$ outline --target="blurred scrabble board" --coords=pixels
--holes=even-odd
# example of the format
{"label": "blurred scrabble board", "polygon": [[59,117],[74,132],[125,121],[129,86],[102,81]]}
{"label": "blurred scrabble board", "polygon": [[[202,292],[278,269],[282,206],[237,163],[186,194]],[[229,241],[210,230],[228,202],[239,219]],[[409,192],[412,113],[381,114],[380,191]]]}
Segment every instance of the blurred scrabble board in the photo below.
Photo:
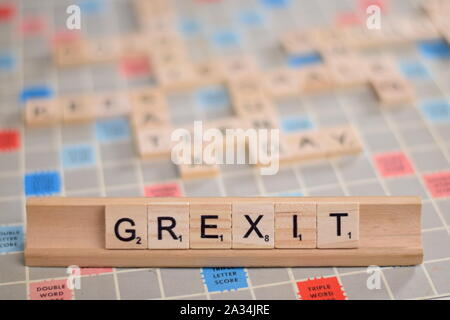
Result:
{"label": "blurred scrabble board", "polygon": [[[54,47],[74,35],[66,30],[67,6],[76,3],[81,9],[81,29],[75,36],[84,39],[126,38],[130,34],[157,27],[150,24],[144,28],[136,12],[136,4],[127,0],[27,1],[0,1],[0,299],[386,299],[448,299],[450,294],[450,53],[448,30],[444,18],[423,1],[327,0],[173,0],[169,22],[182,42],[189,61],[198,64],[245,55],[264,74],[282,68],[297,72],[323,66],[329,51],[311,52],[290,41],[293,32],[344,27],[365,28],[366,7],[376,3],[382,10],[382,21],[412,23],[432,16],[439,30],[438,37],[424,31],[405,41],[386,41],[382,38],[376,43],[356,42],[357,51],[365,61],[389,61],[397,71],[389,79],[394,79],[396,88],[410,87],[400,95],[384,90],[383,80],[372,79],[371,85],[348,83],[341,77],[341,85],[272,100],[282,134],[290,135],[339,126],[353,126],[362,142],[362,152],[337,158],[327,158],[306,162],[293,162],[282,166],[277,175],[261,176],[255,167],[248,165],[222,165],[211,178],[182,179],[179,169],[168,159],[142,158],[136,150],[135,129],[128,116],[99,117],[80,123],[58,122],[38,127],[26,126],[23,119],[27,103],[36,99],[54,99],[71,96],[92,98],[113,92],[129,92],[143,87],[158,86],[158,64],[132,54],[118,59],[105,59],[108,51],[97,60],[70,66],[57,66],[54,57]],[[28,268],[23,265],[23,246],[26,238],[25,197],[43,195],[88,196],[258,196],[420,195],[423,199],[423,228],[424,264],[416,267],[381,268],[379,289],[370,289],[367,280],[374,277],[374,269],[360,268],[274,268],[126,269],[80,269],[80,288],[68,289],[67,281],[76,271],[59,268]],[[212,82],[167,92],[167,120],[173,127],[192,125],[194,120],[217,121],[233,116],[233,99],[224,85]],[[354,60],[346,61],[351,69],[362,70]],[[351,79],[359,82],[354,72]]]}

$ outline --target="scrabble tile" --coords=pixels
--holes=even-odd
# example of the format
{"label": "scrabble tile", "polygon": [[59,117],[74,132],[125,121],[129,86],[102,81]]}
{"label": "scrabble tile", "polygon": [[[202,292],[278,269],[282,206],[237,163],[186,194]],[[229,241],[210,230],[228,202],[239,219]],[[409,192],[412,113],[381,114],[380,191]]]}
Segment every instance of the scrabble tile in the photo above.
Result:
{"label": "scrabble tile", "polygon": [[317,248],[357,248],[359,245],[359,203],[317,203]]}
{"label": "scrabble tile", "polygon": [[105,220],[106,236],[105,240],[107,249],[147,249],[147,209],[146,205],[106,205],[105,210]]}
{"label": "scrabble tile", "polygon": [[129,99],[132,109],[138,108],[142,108],[148,110],[155,109],[153,110],[167,109],[168,107],[167,101],[166,97],[160,89],[152,87],[146,87],[142,88],[130,90],[129,95]]}
{"label": "scrabble tile", "polygon": [[368,82],[368,76],[364,68],[364,64],[357,58],[351,59],[335,59],[327,62],[326,66],[329,72],[331,77],[335,83],[337,87],[347,87],[359,85],[364,84]]}
{"label": "scrabble tile", "polygon": [[150,46],[146,39],[145,35],[141,34],[130,34],[120,38],[120,55],[124,56],[125,55],[144,54],[148,54],[150,50]]}
{"label": "scrabble tile", "polygon": [[291,153],[293,160],[302,162],[303,161],[315,160],[327,157],[326,156],[326,150],[324,147],[321,132],[317,130],[312,130],[314,131],[301,132],[290,134],[286,134],[285,137],[286,144]]}
{"label": "scrabble tile", "polygon": [[172,129],[169,127],[159,127],[157,128],[141,128],[137,130],[136,135],[136,141],[138,152],[141,158],[166,157],[170,155],[172,146],[173,144],[170,137],[171,137]]}
{"label": "scrabble tile", "polygon": [[182,164],[177,166],[181,177],[184,180],[203,178],[210,178],[216,176],[220,173],[219,167],[217,165],[201,164]]}
{"label": "scrabble tile", "polygon": [[190,88],[196,85],[197,81],[193,65],[187,62],[182,63],[178,63],[174,64],[162,65],[156,68],[156,75],[158,83],[164,88],[168,90],[174,90],[181,89]]}
{"label": "scrabble tile", "polygon": [[269,98],[260,96],[250,96],[246,97],[241,97],[237,99],[233,102],[233,108],[236,114],[241,117],[245,118],[249,117],[253,117],[255,115],[260,115],[258,116],[264,115],[266,116],[276,114],[276,110],[274,104]]}
{"label": "scrabble tile", "polygon": [[56,100],[52,99],[31,99],[27,101],[24,115],[26,124],[30,126],[49,125],[56,124],[60,122],[62,118],[61,110],[56,103]]}
{"label": "scrabble tile", "polygon": [[65,67],[78,66],[83,64],[87,62],[86,45],[82,40],[77,40],[70,42],[63,42],[56,44],[53,50],[53,59],[56,65],[60,67]]}
{"label": "scrabble tile", "polygon": [[295,71],[287,68],[281,68],[276,70],[268,72],[264,74],[264,83],[269,95],[274,98],[280,98],[292,96],[298,94],[300,89],[300,78],[299,73]]}
{"label": "scrabble tile", "polygon": [[114,61],[118,59],[121,52],[120,41],[118,38],[112,37],[107,37],[105,38],[95,39],[86,41],[86,59],[91,63],[106,62],[110,62]]}
{"label": "scrabble tile", "polygon": [[89,96],[79,95],[75,95],[71,96],[67,96],[61,97],[57,99],[58,109],[62,110],[63,118],[63,122],[67,123],[71,123],[89,121],[93,119],[95,115],[94,111],[91,104],[91,100]]}
{"label": "scrabble tile", "polygon": [[316,248],[316,219],[317,203],[305,203],[281,202],[275,204],[275,248]]}
{"label": "scrabble tile", "polygon": [[355,59],[360,57],[359,53],[353,48],[347,45],[340,43],[321,43],[318,50],[323,60],[327,62],[329,61],[342,60],[340,59],[350,60]]}
{"label": "scrabble tile", "polygon": [[257,203],[235,202],[232,207],[232,231],[233,238],[232,245],[233,249],[248,249],[252,248],[263,249],[270,249],[274,248],[274,203]]}
{"label": "scrabble tile", "polygon": [[326,151],[326,156],[331,157],[340,156],[352,154],[356,154],[362,151],[362,144],[358,134],[356,130],[353,126],[348,125],[342,126],[329,128],[321,130],[322,139],[323,147]]}
{"label": "scrabble tile", "polygon": [[222,59],[219,63],[219,67],[221,72],[225,78],[231,80],[250,75],[257,73],[259,69],[255,61],[252,57],[245,55],[239,55],[235,56]]}
{"label": "scrabble tile", "polygon": [[332,45],[345,43],[346,37],[344,32],[345,28],[335,27],[331,28],[327,27],[321,28],[315,28],[309,31],[311,35],[312,41],[319,47],[326,43],[327,45],[332,44]]}
{"label": "scrabble tile", "polygon": [[377,57],[373,58],[365,59],[365,65],[366,71],[370,80],[380,79],[384,79],[389,77],[393,75],[398,75],[400,74],[395,63],[393,59],[382,56],[383,57]]}
{"label": "scrabble tile", "polygon": [[414,90],[411,84],[408,80],[401,76],[392,75],[388,77],[384,78],[371,79],[371,83],[378,97],[379,101],[381,105],[388,106],[410,103],[414,102],[415,98]]}
{"label": "scrabble tile", "polygon": [[264,84],[259,74],[252,74],[250,75],[246,75],[239,78],[233,78],[228,81],[228,87],[231,96],[234,101],[241,98],[254,97],[258,97],[265,96],[265,89]]}
{"label": "scrabble tile", "polygon": [[189,203],[153,203],[148,206],[148,249],[189,249],[190,236],[189,221]]}
{"label": "scrabble tile", "polygon": [[281,39],[281,43],[282,47],[286,52],[286,53],[291,55],[294,54],[301,54],[313,52],[315,49],[315,44],[312,37],[311,33],[296,30],[294,31],[290,31],[282,35]]}
{"label": "scrabble tile", "polygon": [[135,129],[136,128],[154,127],[161,126],[165,126],[169,125],[170,121],[169,113],[168,113],[167,109],[152,110],[151,108],[150,110],[143,108],[135,108],[131,114],[131,121]]}
{"label": "scrabble tile", "polygon": [[247,125],[246,126],[251,128],[258,129],[277,129],[278,127],[278,122],[279,124],[278,117],[274,114],[260,114],[255,111],[251,117],[250,116],[244,119],[243,120],[243,121],[247,121]]}
{"label": "scrabble tile", "polygon": [[224,82],[224,77],[217,63],[212,61],[205,62],[198,64],[194,65],[195,73],[195,77],[198,81],[198,85],[202,85],[202,84],[206,85],[220,83]]}
{"label": "scrabble tile", "polygon": [[99,93],[92,96],[92,104],[95,111],[95,116],[99,118],[108,117],[113,117],[126,115],[130,113],[130,106],[127,95],[123,93],[119,92],[109,92],[107,93]]}
{"label": "scrabble tile", "polygon": [[333,88],[334,83],[327,69],[322,65],[317,66],[312,66],[299,70],[300,78],[300,93],[314,93],[324,91]]}
{"label": "scrabble tile", "polygon": [[231,204],[225,203],[190,203],[190,249],[230,249],[232,246],[232,229],[231,225],[232,221]]}

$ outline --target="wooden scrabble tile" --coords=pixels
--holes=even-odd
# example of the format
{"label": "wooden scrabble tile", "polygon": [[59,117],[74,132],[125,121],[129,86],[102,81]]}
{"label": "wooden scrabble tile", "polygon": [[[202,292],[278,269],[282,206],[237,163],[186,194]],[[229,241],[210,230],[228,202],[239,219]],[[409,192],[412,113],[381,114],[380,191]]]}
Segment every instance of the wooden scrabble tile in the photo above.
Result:
{"label": "wooden scrabble tile", "polygon": [[161,126],[165,126],[169,125],[170,121],[170,117],[167,109],[158,109],[134,108],[131,114],[131,122],[134,128],[156,127]]}
{"label": "wooden scrabble tile", "polygon": [[58,43],[53,49],[53,59],[56,65],[60,67],[64,67],[77,66],[81,65],[87,62],[86,45],[84,41],[80,40],[75,40],[77,41]]}
{"label": "wooden scrabble tile", "polygon": [[321,43],[318,48],[318,50],[322,58],[325,62],[344,59],[346,60],[350,60],[354,59],[359,58],[359,53],[353,48],[347,45],[340,43]]}
{"label": "wooden scrabble tile", "polygon": [[194,65],[195,72],[196,76],[195,77],[198,82],[198,85],[204,85],[220,83],[224,82],[224,77],[217,63],[212,61],[209,61]]}
{"label": "wooden scrabble tile", "polygon": [[254,202],[235,202],[232,206],[232,245],[233,249],[270,249],[274,248],[274,203]]}
{"label": "wooden scrabble tile", "polygon": [[294,30],[296,31],[290,31],[282,35],[281,40],[280,38],[282,48],[286,51],[287,54],[295,55],[296,54],[302,54],[314,52],[316,48],[316,46],[311,33],[309,32]]}
{"label": "wooden scrabble tile", "polygon": [[359,245],[359,203],[317,203],[317,248],[357,248]]}
{"label": "wooden scrabble tile", "polygon": [[321,132],[317,130],[313,130],[311,131],[301,132],[289,134],[285,134],[285,140],[287,147],[291,152],[292,160],[301,162],[305,161],[321,159],[326,157],[326,149],[324,148],[322,136]]}
{"label": "wooden scrabble tile", "polygon": [[300,93],[314,93],[319,92],[333,88],[335,85],[326,67],[322,65],[314,66],[304,68],[299,70],[300,80]]}
{"label": "wooden scrabble tile", "polygon": [[331,157],[348,155],[360,153],[363,149],[361,141],[358,134],[356,130],[353,126],[349,125],[345,125],[336,127],[328,128],[321,130],[321,138],[323,142],[323,148],[325,149],[327,157]]}
{"label": "wooden scrabble tile", "polygon": [[148,207],[148,249],[189,249],[190,236],[189,221],[189,203],[152,203]]}
{"label": "wooden scrabble tile", "polygon": [[380,56],[382,57],[377,57],[365,59],[365,68],[368,76],[370,80],[377,79],[384,79],[393,75],[400,75],[394,60],[390,58],[384,56]]}
{"label": "wooden scrabble tile", "polygon": [[236,101],[242,98],[243,99],[250,97],[259,97],[266,96],[266,90],[260,74],[251,74],[234,79],[228,80],[228,88],[233,101]]}
{"label": "wooden scrabble tile", "polygon": [[371,83],[377,95],[381,105],[387,106],[398,105],[406,103],[410,103],[414,102],[415,98],[414,90],[412,86],[409,81],[402,76],[396,75],[392,75],[384,78],[376,78],[371,80]]}
{"label": "wooden scrabble tile", "polygon": [[347,87],[360,85],[368,82],[368,76],[361,60],[357,58],[351,59],[345,59],[336,59],[328,61],[326,65],[331,77],[335,83],[337,87]]}
{"label": "wooden scrabble tile", "polygon": [[129,92],[129,99],[132,109],[159,110],[168,108],[167,100],[164,94],[161,89],[153,87],[143,87],[145,88],[133,89]]}
{"label": "wooden scrabble tile", "polygon": [[227,203],[190,203],[190,249],[230,249],[232,246],[232,221],[231,204]]}
{"label": "wooden scrabble tile", "polygon": [[110,62],[114,61],[118,59],[121,52],[120,39],[113,37],[107,37],[105,38],[95,39],[86,41],[86,58],[89,62],[93,63],[100,62]]}
{"label": "wooden scrabble tile", "polygon": [[192,64],[186,62],[186,63],[164,65],[164,66],[161,65],[156,68],[156,75],[158,83],[164,88],[168,90],[173,90],[190,88],[195,86],[197,82],[196,77],[195,71]]}
{"label": "wooden scrabble tile", "polygon": [[117,92],[109,92],[105,93],[100,93],[92,95],[92,101],[93,107],[95,111],[95,116],[99,118],[121,116],[129,114],[131,110],[128,98],[125,93]]}
{"label": "wooden scrabble tile", "polygon": [[264,83],[269,95],[275,98],[280,98],[292,96],[298,94],[300,89],[300,77],[298,71],[285,68],[280,68],[275,70],[268,72],[264,74]]}
{"label": "wooden scrabble tile", "polygon": [[246,126],[250,128],[259,129],[278,129],[279,125],[279,120],[276,114],[266,114],[255,113],[250,118],[250,116],[242,120],[247,122]]}
{"label": "wooden scrabble tile", "polygon": [[25,121],[28,126],[50,125],[59,123],[62,119],[62,114],[61,110],[54,99],[33,99],[27,101],[24,115]]}
{"label": "wooden scrabble tile", "polygon": [[120,55],[122,56],[135,55],[148,54],[150,50],[150,45],[146,39],[145,35],[138,33],[134,34],[130,34],[120,38]]}
{"label": "wooden scrabble tile", "polygon": [[139,128],[136,133],[136,146],[139,154],[141,158],[149,158],[169,156],[171,152],[172,145],[171,136],[172,131],[171,127],[167,126],[168,127],[146,128]]}
{"label": "wooden scrabble tile", "polygon": [[264,116],[268,116],[276,114],[276,109],[273,103],[269,98],[261,96],[250,96],[246,97],[239,97],[233,101],[233,109],[238,116],[245,118],[253,117],[256,115],[259,117]]}
{"label": "wooden scrabble tile", "polygon": [[177,166],[181,177],[184,180],[196,179],[205,178],[210,178],[216,176],[220,173],[219,167],[217,165],[201,164],[182,164]]}
{"label": "wooden scrabble tile", "polygon": [[275,248],[316,248],[316,225],[317,203],[312,203],[279,202],[275,204]]}
{"label": "wooden scrabble tile", "polygon": [[146,205],[106,205],[105,210],[105,222],[106,236],[105,241],[107,249],[147,249],[147,209]]}
{"label": "wooden scrabble tile", "polygon": [[74,95],[72,96],[67,96],[61,97],[57,99],[58,109],[62,110],[63,118],[63,123],[72,123],[83,122],[92,120],[95,116],[95,111],[92,106],[91,100],[89,96],[79,95]]}
{"label": "wooden scrabble tile", "polygon": [[247,76],[252,75],[258,72],[258,67],[255,61],[252,57],[245,55],[236,55],[238,56],[229,57],[221,60],[218,64],[221,72],[226,79],[232,80]]}
{"label": "wooden scrabble tile", "polygon": [[434,23],[427,18],[421,18],[417,17],[414,19],[400,19],[396,22],[406,40],[411,41],[422,41],[427,40],[438,39],[440,36],[439,32]]}

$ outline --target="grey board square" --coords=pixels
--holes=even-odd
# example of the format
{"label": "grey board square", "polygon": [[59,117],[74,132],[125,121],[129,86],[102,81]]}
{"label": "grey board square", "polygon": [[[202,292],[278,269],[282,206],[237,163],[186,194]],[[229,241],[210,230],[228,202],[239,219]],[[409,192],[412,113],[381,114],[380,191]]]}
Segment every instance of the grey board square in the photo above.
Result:
{"label": "grey board square", "polygon": [[431,202],[423,202],[422,205],[422,229],[428,229],[433,228],[442,227],[442,222],[437,213],[436,210]]}
{"label": "grey board square", "polygon": [[161,276],[165,294],[167,297],[174,296],[194,294],[200,293],[204,293],[204,287],[202,278],[199,269],[195,268],[190,269],[186,268],[180,268],[174,269],[165,268],[161,269]]}
{"label": "grey board square", "polygon": [[23,221],[23,214],[24,208],[22,200],[7,200],[9,201],[4,201],[0,202],[0,225],[3,224],[15,224],[22,223]]}
{"label": "grey board square", "polygon": [[57,278],[66,277],[68,276],[67,269],[62,267],[32,267],[34,268],[29,268],[29,276],[30,280],[40,280]]}
{"label": "grey board square", "polygon": [[23,258],[23,253],[11,253],[5,254],[0,255],[0,270],[3,272],[0,272],[0,283],[16,282],[25,280],[25,268]]}
{"label": "grey board square", "polygon": [[433,137],[427,128],[421,125],[417,125],[419,126],[410,127],[402,129],[399,133],[405,143],[409,147],[427,145],[434,144],[435,142]]}
{"label": "grey board square", "polygon": [[134,147],[134,144],[129,141],[123,141],[115,143],[100,144],[101,157],[103,162],[108,162],[108,160],[121,161],[130,159],[134,159],[136,155],[136,151]]}
{"label": "grey board square", "polygon": [[338,185],[332,185],[330,186],[326,186],[310,189],[309,195],[312,196],[345,196],[345,194],[341,187]]}
{"label": "grey board square", "polygon": [[345,157],[341,158],[336,161],[336,166],[340,172],[345,182],[371,179],[376,177],[374,170],[371,164],[368,159],[363,155],[359,155],[361,156]]}
{"label": "grey board square", "polygon": [[393,294],[395,299],[407,299],[418,298],[432,295],[433,293],[432,289],[421,266],[415,266],[413,267],[400,267],[389,269],[383,270],[384,275]]}
{"label": "grey board square", "polygon": [[121,299],[125,300],[138,299],[155,299],[161,297],[161,293],[156,272],[153,270],[144,270],[140,271],[136,271],[126,272],[117,273],[117,277],[120,293]]}
{"label": "grey board square", "polygon": [[293,288],[292,284],[288,283],[289,284],[284,284],[272,286],[257,288],[253,289],[256,299],[261,300],[294,300],[298,298],[296,293]]}
{"label": "grey board square", "polygon": [[289,276],[286,268],[248,268],[248,274],[250,278],[251,282],[253,286],[257,286],[272,283],[289,281]]}
{"label": "grey board square", "polygon": [[51,149],[53,150],[40,151],[36,151],[27,153],[25,159],[25,166],[27,171],[53,170],[56,170],[59,166],[59,151]]}
{"label": "grey board square", "polygon": [[143,196],[143,191],[140,187],[136,185],[137,186],[131,186],[123,188],[107,188],[106,193],[107,196],[112,197],[138,197]]}
{"label": "grey board square", "polygon": [[101,275],[95,276],[81,277],[80,289],[74,290],[76,300],[113,300],[117,299],[116,294],[114,280],[113,275],[109,274],[110,275]]}
{"label": "grey board square", "polygon": [[285,191],[298,189],[300,187],[293,169],[289,168],[281,168],[276,174],[272,175],[262,175],[261,178],[263,182],[264,186],[266,192],[271,193],[275,193]]}
{"label": "grey board square", "polygon": [[27,290],[26,285],[25,283],[21,283],[19,284],[15,284],[0,286],[0,300],[26,300],[27,298]]}
{"label": "grey board square", "polygon": [[344,125],[348,124],[349,122],[348,118],[346,117],[344,113],[330,113],[332,112],[325,114],[319,114],[317,118],[317,120],[318,124],[322,127],[328,127]]}
{"label": "grey board square", "polygon": [[450,199],[438,199],[440,200],[435,200],[435,202],[440,210],[441,214],[442,214],[447,225],[450,225]]}
{"label": "grey board square", "polygon": [[373,274],[362,273],[358,273],[360,274],[355,274],[340,276],[341,283],[343,287],[347,297],[351,300],[383,300],[390,299],[388,292],[382,280],[380,289],[369,289],[367,285],[367,279]]}
{"label": "grey board square", "polygon": [[104,178],[104,182],[107,189],[112,186],[126,185],[131,184],[137,184],[138,180],[138,174],[136,165],[132,163],[130,164],[125,163],[121,164],[112,166],[103,167]]}
{"label": "grey board square", "polygon": [[306,110],[304,104],[299,98],[285,98],[279,100],[275,102],[276,104],[277,109],[280,116],[284,116],[301,114],[305,114]]}
{"label": "grey board square", "polygon": [[381,132],[369,132],[363,135],[363,139],[367,147],[374,153],[389,151],[396,150],[400,149],[399,143],[397,139],[394,134],[389,131],[383,131]]}
{"label": "grey board square", "polygon": [[24,179],[20,176],[17,176],[13,175],[15,176],[10,176],[0,177],[0,197],[8,197],[21,196],[23,193],[23,185],[22,180]]}
{"label": "grey board square", "polygon": [[422,237],[424,252],[424,261],[439,259],[448,258],[450,255],[450,236],[446,230],[435,230],[431,231],[427,231],[422,233]]}
{"label": "grey board square", "polygon": [[439,295],[440,294],[450,294],[450,281],[449,277],[450,273],[450,260],[445,261],[441,261],[429,263],[425,263],[425,267]]}
{"label": "grey board square", "polygon": [[25,145],[25,149],[28,149],[29,147],[44,146],[48,146],[55,145],[56,141],[56,127],[45,127],[41,128],[25,128],[25,135],[24,139]]}
{"label": "grey board square", "polygon": [[435,127],[439,135],[445,144],[450,145],[450,123],[442,123],[444,124],[439,124],[435,125]]}
{"label": "grey board square", "polygon": [[419,124],[423,123],[423,119],[421,115],[416,108],[415,108],[411,106],[406,106],[404,107],[392,109],[389,113],[386,113],[388,117],[392,119],[392,120],[396,125],[400,127],[404,126],[408,126],[412,124],[413,123]]}
{"label": "grey board square", "polygon": [[327,267],[314,268],[304,267],[298,267],[296,268],[291,268],[294,276],[295,280],[304,280],[312,278],[322,277],[331,275],[335,275],[333,268]]}
{"label": "grey board square", "polygon": [[20,162],[20,156],[19,152],[4,152],[0,153],[0,164],[1,162],[0,171],[3,172],[8,172],[15,171],[19,170]]}
{"label": "grey board square", "polygon": [[213,179],[197,179],[187,180],[183,181],[184,188],[186,196],[193,197],[202,197],[221,196],[222,194],[219,188],[217,179],[211,178]]}
{"label": "grey board square", "polygon": [[178,178],[178,171],[177,166],[167,159],[157,159],[153,160],[148,160],[142,161],[142,171],[144,182],[147,183],[157,181],[172,180]]}
{"label": "grey board square", "polygon": [[242,290],[232,291],[228,291],[224,292],[211,294],[210,296],[212,300],[250,300],[253,298],[249,289],[244,289]]}
{"label": "grey board square", "polygon": [[427,172],[441,170],[445,170],[450,168],[450,164],[447,160],[444,155],[438,147],[433,147],[425,150],[414,150],[410,151],[410,155],[417,169],[423,172]]}
{"label": "grey board square", "polygon": [[348,185],[347,186],[348,192],[349,190],[349,195],[354,196],[382,196],[386,195],[379,181],[373,181],[371,182],[367,182]]}
{"label": "grey board square", "polygon": [[305,165],[300,168],[301,173],[301,177],[304,183],[308,188],[317,186],[333,184],[337,184],[338,182],[336,175],[333,168],[330,163],[322,163]]}
{"label": "grey board square", "polygon": [[66,171],[64,174],[64,184],[67,191],[68,191],[99,188],[99,183],[97,173],[97,168],[84,168],[86,169],[81,169]]}
{"label": "grey board square", "polygon": [[238,173],[240,174],[235,174],[223,177],[226,193],[229,196],[251,196],[258,195],[259,191],[253,173],[243,173],[245,174]]}
{"label": "grey board square", "polygon": [[409,177],[404,177],[391,179],[387,179],[386,182],[388,189],[392,195],[399,196],[409,195],[420,196],[424,198],[428,198],[426,192],[421,184],[418,179],[414,176],[407,176]]}
{"label": "grey board square", "polygon": [[94,132],[92,123],[85,123],[81,124],[66,124],[62,126],[62,142],[65,144],[70,144],[74,143],[87,142],[93,140],[94,136]]}

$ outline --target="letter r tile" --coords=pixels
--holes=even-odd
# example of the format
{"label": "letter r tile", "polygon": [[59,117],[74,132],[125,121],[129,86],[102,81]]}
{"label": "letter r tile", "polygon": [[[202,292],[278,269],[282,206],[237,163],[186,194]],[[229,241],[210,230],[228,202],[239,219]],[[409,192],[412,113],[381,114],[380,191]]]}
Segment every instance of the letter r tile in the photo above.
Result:
{"label": "letter r tile", "polygon": [[148,216],[148,249],[189,249],[190,236],[189,233],[189,203],[185,202],[175,202],[171,203],[153,203],[149,205],[147,210]]}
{"label": "letter r tile", "polygon": [[108,249],[147,249],[147,209],[145,205],[107,205],[105,208],[105,247]]}
{"label": "letter r tile", "polygon": [[244,202],[238,202],[233,204],[232,220],[233,228],[233,249],[274,249],[274,203]]}
{"label": "letter r tile", "polygon": [[231,249],[231,204],[225,203],[190,203],[190,249]]}
{"label": "letter r tile", "polygon": [[317,210],[317,248],[357,248],[359,245],[359,203],[318,203]]}

